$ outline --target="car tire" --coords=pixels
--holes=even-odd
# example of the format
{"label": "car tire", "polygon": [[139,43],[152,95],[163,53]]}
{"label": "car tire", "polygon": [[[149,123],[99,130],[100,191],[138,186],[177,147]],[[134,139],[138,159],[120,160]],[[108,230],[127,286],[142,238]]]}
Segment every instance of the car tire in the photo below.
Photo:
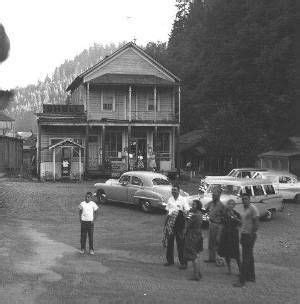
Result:
{"label": "car tire", "polygon": [[152,207],[151,208],[151,203],[149,201],[145,200],[141,200],[140,202],[140,206],[143,212],[148,213],[151,211]]}
{"label": "car tire", "polygon": [[297,194],[294,199],[294,201],[296,204],[300,204],[300,194]]}
{"label": "car tire", "polygon": [[99,189],[98,191],[97,189],[97,204],[99,205],[103,205],[107,203],[107,201],[105,193],[103,189]]}

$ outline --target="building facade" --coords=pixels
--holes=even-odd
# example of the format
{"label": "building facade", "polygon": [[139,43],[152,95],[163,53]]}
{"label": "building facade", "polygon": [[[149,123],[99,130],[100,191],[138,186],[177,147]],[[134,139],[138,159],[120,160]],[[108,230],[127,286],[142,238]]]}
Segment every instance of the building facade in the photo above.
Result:
{"label": "building facade", "polygon": [[[118,50],[75,78],[66,90],[71,93],[67,103],[63,105],[53,104],[44,104],[42,113],[37,113],[38,131],[37,159],[39,177],[53,176],[53,159],[55,158],[55,173],[58,179],[62,177],[62,164],[64,160],[68,160],[70,167],[68,178],[77,178],[80,171],[87,175],[118,175],[122,172],[133,169],[151,170],[154,162],[158,170],[167,172],[176,170],[176,148],[178,141],[180,121],[180,79],[173,74],[149,56],[140,48],[133,43],[128,43]],[[51,147],[66,139],[79,144],[79,146],[64,146],[54,151]],[[80,152],[82,161],[78,161]]]}

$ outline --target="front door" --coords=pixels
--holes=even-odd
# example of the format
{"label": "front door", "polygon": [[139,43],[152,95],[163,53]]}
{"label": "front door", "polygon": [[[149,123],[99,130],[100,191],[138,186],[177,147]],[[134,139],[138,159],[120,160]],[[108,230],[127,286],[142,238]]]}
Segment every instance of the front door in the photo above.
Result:
{"label": "front door", "polygon": [[89,143],[88,155],[89,157],[89,169],[95,170],[98,169],[99,157],[99,148],[97,143]]}

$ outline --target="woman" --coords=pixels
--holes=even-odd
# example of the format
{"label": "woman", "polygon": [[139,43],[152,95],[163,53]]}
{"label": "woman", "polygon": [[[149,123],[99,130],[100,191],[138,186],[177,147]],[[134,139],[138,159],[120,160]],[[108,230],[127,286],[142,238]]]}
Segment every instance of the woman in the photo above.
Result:
{"label": "woman", "polygon": [[238,227],[240,224],[240,215],[234,210],[235,204],[236,204],[234,200],[229,200],[226,205],[226,209],[223,220],[223,229],[221,233],[220,242],[218,250],[218,254],[222,257],[224,257],[227,265],[228,270],[228,274],[231,274],[231,259],[236,259],[237,264],[240,271],[240,261],[239,238],[239,234]]}
{"label": "woman", "polygon": [[192,207],[188,219],[186,228],[186,232],[184,250],[184,257],[187,262],[192,260],[193,270],[193,275],[192,280],[199,281],[202,276],[200,270],[200,265],[198,257],[199,253],[203,250],[203,246],[202,229],[201,230],[202,222],[202,213],[201,211],[202,207],[202,203],[198,200],[193,200]]}

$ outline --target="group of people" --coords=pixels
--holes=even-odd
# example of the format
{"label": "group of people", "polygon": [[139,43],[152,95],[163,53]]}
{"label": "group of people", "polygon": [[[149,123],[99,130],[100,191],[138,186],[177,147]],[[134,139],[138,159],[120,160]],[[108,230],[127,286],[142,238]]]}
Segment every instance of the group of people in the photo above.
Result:
{"label": "group of people", "polygon": [[[259,214],[257,208],[250,203],[250,197],[246,193],[242,195],[242,199],[244,208],[242,212],[238,213],[234,210],[235,204],[234,200],[230,200],[224,205],[220,200],[221,188],[217,187],[213,190],[212,197],[212,201],[208,203],[205,209],[202,208],[202,204],[200,200],[193,200],[191,210],[188,203],[184,197],[180,195],[180,188],[177,184],[172,187],[172,195],[168,201],[166,208],[168,213],[165,221],[163,237],[163,244],[166,248],[166,261],[165,266],[170,266],[174,264],[174,241],[176,240],[179,263],[179,269],[187,269],[188,261],[191,261],[193,266],[193,280],[199,281],[202,276],[200,270],[199,254],[203,249],[202,224],[203,213],[208,212],[209,216],[208,249],[209,254],[208,258],[205,262],[210,263],[214,263],[218,266],[222,265],[222,261],[225,259],[229,274],[231,274],[231,260],[235,258],[239,271],[239,281],[233,284],[236,287],[243,287],[247,281],[255,282],[255,274],[253,252],[258,226],[258,218]],[[240,258],[240,243],[242,247],[242,261]]]}
{"label": "group of people", "polygon": [[[190,260],[193,266],[193,280],[199,281],[201,277],[199,254],[203,249],[202,222],[203,218],[203,212],[209,212],[209,223],[208,244],[209,258],[204,262],[220,264],[221,257],[225,259],[228,269],[228,273],[231,274],[231,259],[235,259],[239,270],[239,281],[233,284],[236,287],[243,287],[247,281],[255,282],[255,274],[253,252],[258,226],[258,218],[259,214],[257,208],[251,204],[249,195],[245,193],[242,196],[243,210],[240,214],[234,210],[235,204],[234,200],[230,200],[224,205],[220,200],[221,188],[214,188],[212,195],[212,199],[204,210],[200,200],[193,200],[191,209],[188,202],[184,196],[180,195],[180,186],[175,184],[172,188],[172,194],[166,205],[167,215],[164,226],[163,240],[163,244],[166,248],[166,261],[165,266],[169,266],[174,265],[174,243],[176,242],[180,269],[186,269]],[[81,225],[81,234],[80,241],[81,247],[80,251],[83,255],[86,250],[86,241],[88,235],[89,243],[89,254],[94,255],[93,238],[94,222],[97,217],[99,208],[96,203],[92,200],[92,193],[88,192],[84,201],[79,204],[79,218]],[[239,242],[242,247],[242,258],[240,261],[240,250]]]}

